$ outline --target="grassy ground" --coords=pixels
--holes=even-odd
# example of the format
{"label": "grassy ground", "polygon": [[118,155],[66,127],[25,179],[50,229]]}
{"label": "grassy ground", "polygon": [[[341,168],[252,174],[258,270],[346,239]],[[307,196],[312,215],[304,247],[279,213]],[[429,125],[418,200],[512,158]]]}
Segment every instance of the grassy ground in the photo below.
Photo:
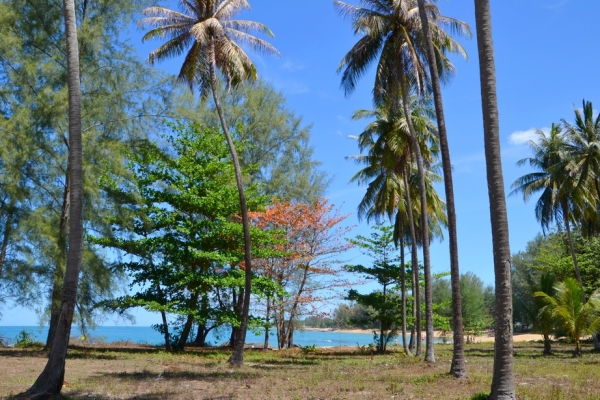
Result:
{"label": "grassy ground", "polygon": [[[227,362],[230,352],[213,349],[192,349],[184,353],[170,354],[155,348],[139,346],[87,347],[75,347],[69,351],[62,395],[67,399],[214,399],[313,399],[479,399],[478,393],[489,392],[493,359],[493,343],[467,345],[466,354],[469,378],[465,380],[457,380],[448,375],[451,356],[451,345],[436,345],[436,364],[428,364],[395,350],[385,355],[372,355],[361,351],[357,348],[277,351],[247,351],[245,367],[233,369]],[[541,343],[515,343],[515,380],[518,399],[600,399],[600,354],[591,353],[591,347],[585,347],[583,358],[572,358],[572,345],[555,344],[553,357],[543,357]],[[8,398],[29,388],[45,364],[46,353],[39,348],[20,349],[0,347],[0,398]]]}

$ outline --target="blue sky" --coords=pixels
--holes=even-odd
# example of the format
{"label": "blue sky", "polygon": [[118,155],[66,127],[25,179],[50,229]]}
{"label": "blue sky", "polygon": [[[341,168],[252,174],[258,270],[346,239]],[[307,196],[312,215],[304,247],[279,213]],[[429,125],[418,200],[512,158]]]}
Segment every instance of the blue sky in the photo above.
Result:
{"label": "blue sky", "polygon": [[[491,1],[496,62],[504,177],[507,196],[511,182],[530,170],[515,163],[530,154],[525,142],[534,130],[546,128],[563,118],[572,122],[574,107],[581,107],[582,98],[600,103],[600,87],[597,76],[600,47],[597,24],[600,2],[591,0],[533,0],[523,1]],[[305,125],[312,124],[312,142],[316,157],[332,178],[327,197],[345,212],[354,214],[366,188],[347,183],[359,167],[343,157],[358,153],[356,143],[347,136],[362,132],[366,121],[353,122],[350,118],[354,111],[371,107],[372,74],[365,75],[350,98],[344,96],[336,69],[343,56],[358,39],[353,35],[349,21],[341,18],[334,9],[332,0],[249,0],[253,8],[238,17],[265,23],[276,35],[269,41],[282,53],[280,58],[251,54],[261,78],[269,82],[286,96],[290,108],[303,117]],[[473,271],[487,283],[494,283],[492,247],[483,143],[482,121],[476,40],[461,39],[469,55],[468,61],[459,58],[453,59],[457,72],[451,83],[443,88],[444,102],[454,175],[461,272]],[[519,195],[507,198],[511,249],[513,253],[523,249],[540,230],[533,211],[535,199],[526,205]],[[438,4],[443,14],[466,21],[475,33],[474,1],[442,0]],[[448,242],[437,242],[431,247],[433,272],[449,271]],[[34,313],[13,309],[5,312],[0,325],[34,325],[37,320]],[[133,29],[129,35],[144,58],[159,42],[140,43],[141,33]],[[354,233],[368,234],[369,226],[352,215],[348,222],[358,225]],[[175,74],[180,60],[172,60],[156,66]],[[139,315],[137,324],[146,325],[156,322],[156,318]],[[443,196],[443,186],[437,189]]]}

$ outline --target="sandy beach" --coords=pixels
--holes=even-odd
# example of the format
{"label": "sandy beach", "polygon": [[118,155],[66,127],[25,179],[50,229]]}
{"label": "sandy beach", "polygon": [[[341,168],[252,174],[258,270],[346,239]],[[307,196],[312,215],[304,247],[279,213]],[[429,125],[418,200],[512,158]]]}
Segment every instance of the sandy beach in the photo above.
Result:
{"label": "sandy beach", "polygon": [[[348,333],[363,334],[367,334],[372,335],[373,329],[340,329],[318,328],[305,327],[301,329],[307,331],[325,332]],[[513,335],[513,342],[522,342],[542,340],[542,336],[540,334],[532,333],[519,333]],[[494,342],[494,336],[489,336],[486,332],[486,334],[479,336],[474,337],[474,343]],[[442,337],[442,331],[435,331],[434,334],[435,337]],[[446,335],[447,338],[452,339],[452,332],[448,332]]]}

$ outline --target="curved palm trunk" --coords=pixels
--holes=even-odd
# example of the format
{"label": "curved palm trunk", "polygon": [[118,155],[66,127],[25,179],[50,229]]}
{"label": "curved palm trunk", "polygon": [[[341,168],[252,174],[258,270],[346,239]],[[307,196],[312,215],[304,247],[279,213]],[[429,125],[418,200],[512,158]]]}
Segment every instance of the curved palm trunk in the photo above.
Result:
{"label": "curved palm trunk", "polygon": [[501,158],[499,135],[499,122],[497,105],[495,69],[490,7],[489,0],[475,0],[476,27],[480,69],[480,75],[486,164],[493,244],[496,298],[495,305],[495,346],[493,375],[490,399],[515,399],[513,367],[512,298],[509,236]]}
{"label": "curved palm trunk", "polygon": [[414,300],[413,307],[413,311],[415,318],[416,336],[411,334],[411,342],[414,345],[416,339],[416,356],[418,357],[422,356],[421,336],[421,321],[420,298],[419,269],[418,262],[417,243],[416,232],[412,210],[412,203],[410,197],[408,182],[408,173],[409,167],[407,164],[404,176],[404,181],[407,204],[407,212],[409,221],[411,238],[411,260],[413,275],[413,294]]}
{"label": "curved palm trunk", "polygon": [[251,264],[251,248],[249,226],[249,222],[241,171],[238,155],[230,135],[218,97],[217,90],[215,70],[214,49],[214,43],[211,47],[210,60],[210,78],[213,97],[222,127],[233,161],[240,203],[244,237],[245,265],[245,276],[244,299],[238,336],[234,344],[234,350],[230,359],[230,363],[238,366],[243,364],[244,351],[244,347],[248,323],[252,273]]}
{"label": "curved palm trunk", "polygon": [[82,257],[83,231],[83,178],[82,155],[81,120],[81,97],[79,67],[79,57],[75,9],[74,0],[63,0],[67,51],[69,110],[69,150],[70,198],[69,245],[60,314],[48,361],[45,368],[27,393],[32,397],[42,397],[51,396],[59,393],[63,385],[65,369],[65,362],[76,299],[79,274]]}
{"label": "curved palm trunk", "polygon": [[421,217],[423,244],[423,259],[425,284],[426,326],[426,346],[425,361],[431,362],[435,362],[434,347],[433,309],[432,304],[432,285],[430,259],[427,207],[426,190],[423,161],[417,135],[413,125],[410,111],[408,107],[408,100],[404,75],[402,68],[400,72],[402,100],[405,115],[413,145],[416,160],[419,183],[419,189],[421,205]]}
{"label": "curved palm trunk", "polygon": [[445,197],[447,210],[450,264],[452,296],[453,340],[453,356],[450,373],[459,378],[466,378],[467,374],[464,353],[464,341],[460,284],[460,276],[458,255],[457,232],[456,218],[451,161],[446,129],[440,81],[435,61],[435,54],[427,17],[424,0],[418,0],[419,12],[423,30],[426,40],[426,49],[431,78],[440,146],[444,181]]}
{"label": "curved palm trunk", "polygon": [[62,298],[62,289],[64,278],[66,264],[67,250],[66,242],[68,233],[69,209],[69,165],[67,165],[67,173],[65,179],[65,183],[59,228],[59,234],[57,243],[58,251],[55,268],[53,276],[53,287],[50,300],[50,321],[46,343],[46,348],[51,348],[60,315],[60,309]]}

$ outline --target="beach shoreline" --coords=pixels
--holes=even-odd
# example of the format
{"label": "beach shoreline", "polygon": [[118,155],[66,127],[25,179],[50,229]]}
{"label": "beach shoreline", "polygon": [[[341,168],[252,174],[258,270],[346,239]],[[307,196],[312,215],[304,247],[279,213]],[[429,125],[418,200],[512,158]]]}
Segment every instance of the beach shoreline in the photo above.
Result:
{"label": "beach shoreline", "polygon": [[[368,334],[372,336],[374,329],[344,329],[326,328],[304,327],[299,330],[318,332],[346,333],[359,334]],[[517,333],[513,335],[513,342],[522,342],[542,340],[542,335],[535,333]],[[485,334],[473,337],[473,343],[494,342],[495,337],[484,333]],[[444,337],[441,331],[434,331],[434,337],[439,338]],[[451,343],[452,340],[452,332],[447,332],[445,336]],[[424,331],[422,335],[425,335]]]}

